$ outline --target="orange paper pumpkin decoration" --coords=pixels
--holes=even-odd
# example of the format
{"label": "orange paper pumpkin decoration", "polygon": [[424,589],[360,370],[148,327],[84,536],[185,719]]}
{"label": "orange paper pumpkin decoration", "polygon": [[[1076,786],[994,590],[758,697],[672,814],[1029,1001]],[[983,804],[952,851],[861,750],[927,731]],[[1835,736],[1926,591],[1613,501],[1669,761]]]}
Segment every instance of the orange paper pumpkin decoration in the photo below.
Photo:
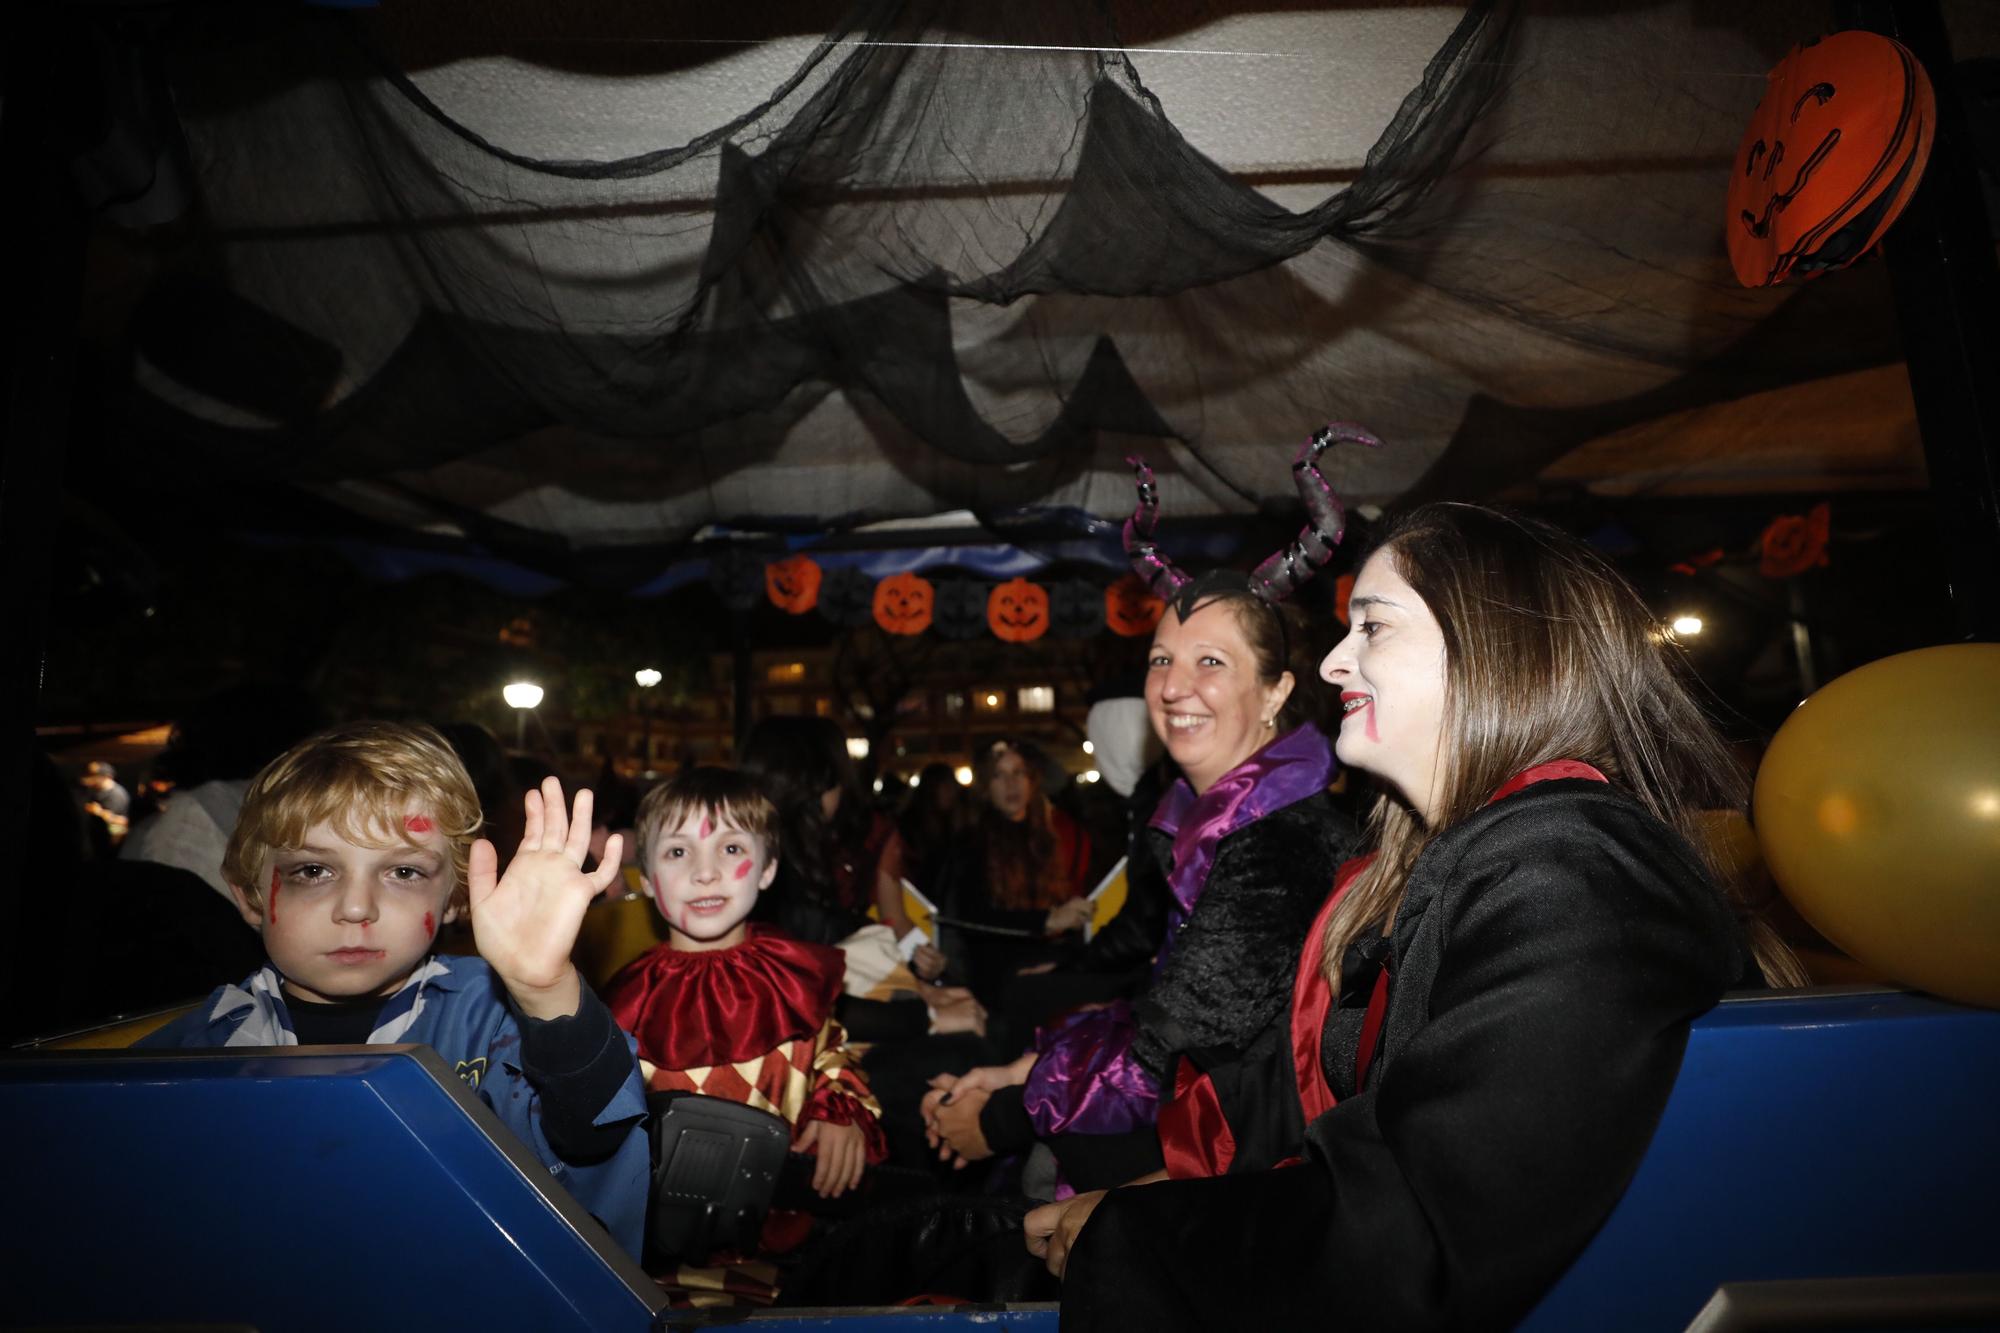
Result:
{"label": "orange paper pumpkin decoration", "polygon": [[1164,602],[1153,594],[1139,577],[1127,574],[1107,587],[1105,593],[1105,617],[1107,626],[1116,634],[1126,638],[1152,634],[1164,611]]}
{"label": "orange paper pumpkin decoration", "polygon": [[797,555],[766,565],[765,578],[767,596],[773,605],[791,614],[801,615],[811,611],[817,606],[823,571],[814,560],[804,555]]}
{"label": "orange paper pumpkin decoration", "polygon": [[1046,589],[1019,577],[997,585],[988,596],[988,625],[996,637],[1006,642],[1023,643],[1039,639],[1049,628],[1049,597]]}
{"label": "orange paper pumpkin decoration", "polygon": [[1935,127],[1934,94],[1925,70],[1908,49],[1883,35],[1858,30],[1838,32],[1793,49],[1773,70],[1739,148],[1727,197],[1725,241],[1737,280],[1749,287],[1775,285],[1794,275],[1807,277],[1852,263],[1877,242],[1912,196],[1928,159]]}
{"label": "orange paper pumpkin decoration", "polygon": [[876,586],[873,601],[873,614],[877,625],[887,633],[909,636],[920,635],[932,625],[935,591],[930,582],[908,571],[884,577]]}
{"label": "orange paper pumpkin decoration", "polygon": [[1782,516],[1772,521],[1760,538],[1760,573],[1771,578],[1789,577],[1830,562],[1826,552],[1830,526],[1830,506],[1823,502],[1813,507],[1805,516]]}

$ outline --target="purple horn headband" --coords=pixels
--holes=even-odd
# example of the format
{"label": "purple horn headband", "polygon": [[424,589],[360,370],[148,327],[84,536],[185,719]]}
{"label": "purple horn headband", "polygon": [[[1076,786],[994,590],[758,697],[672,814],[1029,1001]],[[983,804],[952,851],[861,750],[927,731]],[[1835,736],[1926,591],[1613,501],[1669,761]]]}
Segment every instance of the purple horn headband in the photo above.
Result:
{"label": "purple horn headband", "polygon": [[[1332,445],[1343,442],[1379,447],[1381,441],[1354,423],[1334,422],[1314,434],[1302,447],[1293,467],[1297,488],[1310,520],[1293,542],[1258,565],[1248,579],[1250,590],[1272,604],[1283,600],[1318,571],[1344,537],[1346,516],[1342,501],[1320,471],[1319,458]],[[1161,553],[1154,538],[1159,497],[1151,469],[1138,457],[1126,459],[1135,471],[1139,503],[1124,529],[1125,546],[1134,568],[1155,595],[1169,601],[1192,580]]]}
{"label": "purple horn headband", "polygon": [[1156,597],[1169,602],[1192,580],[1160,552],[1154,540],[1154,532],[1157,521],[1158,493],[1152,471],[1142,458],[1130,455],[1125,461],[1134,469],[1138,500],[1134,513],[1125,523],[1123,531],[1124,546],[1135,571]]}

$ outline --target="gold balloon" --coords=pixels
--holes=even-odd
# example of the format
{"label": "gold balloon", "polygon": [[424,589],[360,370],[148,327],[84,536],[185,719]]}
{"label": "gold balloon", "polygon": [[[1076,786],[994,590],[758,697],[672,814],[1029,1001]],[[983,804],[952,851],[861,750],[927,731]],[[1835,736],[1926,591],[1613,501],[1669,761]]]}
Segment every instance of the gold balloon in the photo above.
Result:
{"label": "gold balloon", "polygon": [[1907,652],[1872,663],[1834,680],[1802,703],[1779,730],[1757,774],[1753,807],[1760,844],[1770,871],[1792,904],[1822,934],[1863,963],[1904,984],[1955,1000],[2000,1008],[2000,644],[1959,644]]}

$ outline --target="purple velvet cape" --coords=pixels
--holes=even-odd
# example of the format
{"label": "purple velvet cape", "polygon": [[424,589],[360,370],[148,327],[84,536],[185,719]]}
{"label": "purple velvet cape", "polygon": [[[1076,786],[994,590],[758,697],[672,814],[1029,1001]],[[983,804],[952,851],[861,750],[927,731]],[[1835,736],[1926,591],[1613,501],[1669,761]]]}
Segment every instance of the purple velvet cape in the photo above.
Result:
{"label": "purple velvet cape", "polygon": [[[1171,788],[1148,823],[1172,838],[1172,866],[1166,878],[1173,896],[1166,935],[1152,972],[1156,978],[1175,954],[1181,932],[1203,894],[1221,840],[1261,818],[1325,789],[1337,767],[1330,745],[1317,727],[1307,724],[1271,742],[1197,796],[1184,778]],[[1066,1132],[1124,1133],[1155,1122],[1162,1090],[1131,1054],[1137,1024],[1131,1002],[1119,1001],[1107,1006],[1070,1013],[1039,1029],[1033,1045],[1039,1055],[1024,1088],[1024,1106],[1040,1137]]]}

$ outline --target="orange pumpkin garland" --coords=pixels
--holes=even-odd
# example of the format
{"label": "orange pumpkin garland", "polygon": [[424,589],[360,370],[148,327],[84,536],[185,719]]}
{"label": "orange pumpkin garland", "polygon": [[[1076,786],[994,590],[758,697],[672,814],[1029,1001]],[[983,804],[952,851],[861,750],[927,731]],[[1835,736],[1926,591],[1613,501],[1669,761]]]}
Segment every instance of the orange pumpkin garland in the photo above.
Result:
{"label": "orange pumpkin garland", "polygon": [[1767,578],[1784,578],[1803,573],[1810,569],[1828,564],[1827,546],[1830,534],[1830,505],[1824,502],[1816,505],[1804,516],[1787,515],[1776,518],[1767,526],[1759,541],[1760,559],[1759,572]]}
{"label": "orange pumpkin garland", "polygon": [[995,636],[1005,642],[1024,643],[1039,639],[1049,628],[1049,598],[1047,590],[1022,578],[1015,578],[997,585],[989,595],[987,615],[989,626]]}
{"label": "orange pumpkin garland", "polygon": [[930,582],[911,572],[901,572],[882,579],[876,586],[873,599],[873,614],[876,624],[887,633],[908,636],[920,635],[932,625],[936,591]]}
{"label": "orange pumpkin garland", "polygon": [[823,575],[820,566],[808,555],[796,555],[767,565],[765,569],[766,597],[778,608],[794,615],[804,615],[816,608]]}
{"label": "orange pumpkin garland", "polygon": [[1105,620],[1108,628],[1121,637],[1136,637],[1151,634],[1158,624],[1165,607],[1163,600],[1153,594],[1142,579],[1135,574],[1128,574],[1108,586],[1105,591]]}

